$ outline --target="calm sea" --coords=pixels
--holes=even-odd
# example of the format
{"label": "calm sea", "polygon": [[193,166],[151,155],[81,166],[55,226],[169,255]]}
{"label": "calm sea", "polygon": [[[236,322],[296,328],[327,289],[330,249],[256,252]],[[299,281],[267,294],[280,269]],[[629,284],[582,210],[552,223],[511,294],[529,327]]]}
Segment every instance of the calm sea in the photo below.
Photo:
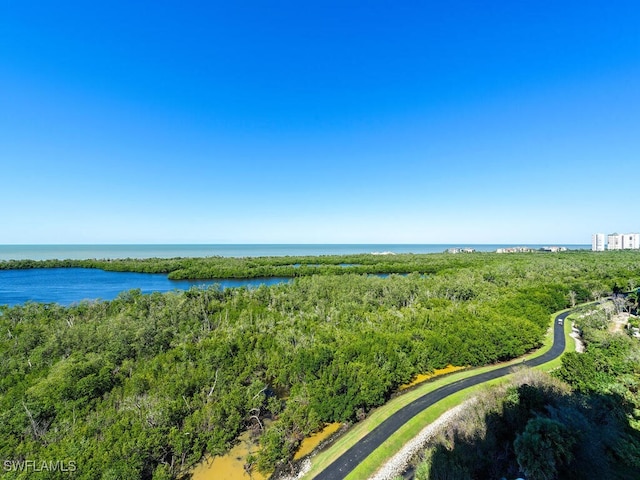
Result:
{"label": "calm sea", "polygon": [[[151,274],[124,272],[109,272],[93,269],[71,268],[58,269],[0,270],[0,305],[5,304],[12,306],[30,301],[68,305],[85,300],[112,300],[122,291],[139,289],[144,293],[173,291],[177,289],[185,290],[195,286],[206,286],[216,284],[223,288],[282,283],[290,280],[281,278],[202,281],[171,281],[163,274]],[[408,253],[433,253],[442,252],[451,247],[468,247],[485,252],[511,245],[381,245],[377,244],[365,245],[332,245],[0,245],[0,260],[23,259],[41,260],[54,259],[162,258],[220,256],[227,257],[284,256],[304,256],[350,254],[379,252]],[[589,248],[589,245],[564,245],[571,249]],[[528,245],[538,249],[542,245]]]}
{"label": "calm sea", "polygon": [[[481,252],[490,252],[500,248],[515,246],[524,246],[539,248],[547,245],[453,244],[241,244],[203,245],[166,245],[155,244],[151,245],[0,245],[0,260],[18,260],[29,259],[34,260],[57,259],[93,259],[201,257],[213,256],[234,257],[339,255],[380,252],[407,253],[439,253],[453,247],[469,247]],[[590,249],[590,245],[560,245],[572,249]]]}

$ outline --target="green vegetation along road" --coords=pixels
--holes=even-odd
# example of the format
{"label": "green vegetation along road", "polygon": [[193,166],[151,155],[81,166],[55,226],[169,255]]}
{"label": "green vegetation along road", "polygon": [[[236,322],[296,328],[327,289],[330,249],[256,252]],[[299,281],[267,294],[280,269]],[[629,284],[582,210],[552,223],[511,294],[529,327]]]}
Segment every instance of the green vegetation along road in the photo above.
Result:
{"label": "green vegetation along road", "polygon": [[[442,400],[450,395],[476,385],[507,375],[513,371],[513,364],[504,367],[459,380],[424,395],[393,414],[314,478],[318,480],[335,480],[344,478],[361,462],[366,458],[390,436],[410,419],[423,410]],[[529,361],[527,365],[532,367],[541,365],[559,357],[565,350],[564,320],[572,312],[566,311],[557,315],[554,322],[554,339],[552,347],[544,354]]]}

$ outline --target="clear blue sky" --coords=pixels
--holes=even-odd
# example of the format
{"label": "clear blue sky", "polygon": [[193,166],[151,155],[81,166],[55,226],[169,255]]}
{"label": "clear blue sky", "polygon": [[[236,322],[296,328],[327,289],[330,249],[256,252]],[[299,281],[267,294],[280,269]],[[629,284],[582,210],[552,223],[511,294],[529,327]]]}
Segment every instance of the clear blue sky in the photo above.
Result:
{"label": "clear blue sky", "polygon": [[637,196],[640,161],[640,3],[636,1],[345,1],[209,1],[63,2],[5,0],[0,2],[0,243],[589,243],[591,232],[640,231]]}

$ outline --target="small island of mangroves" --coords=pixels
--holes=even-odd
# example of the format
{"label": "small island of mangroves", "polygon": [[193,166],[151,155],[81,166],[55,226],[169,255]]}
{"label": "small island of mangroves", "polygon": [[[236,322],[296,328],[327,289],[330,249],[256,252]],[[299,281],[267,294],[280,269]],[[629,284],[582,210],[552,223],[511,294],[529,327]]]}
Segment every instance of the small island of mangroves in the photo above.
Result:
{"label": "small island of mangroves", "polygon": [[[255,288],[211,288],[143,295],[138,291],[123,292],[113,301],[84,302],[66,307],[55,304],[28,303],[12,307],[0,306],[0,458],[18,461],[33,459],[74,461],[74,478],[182,478],[204,457],[224,454],[249,431],[261,448],[247,460],[246,470],[267,473],[288,469],[302,440],[331,422],[356,422],[418,376],[451,365],[472,367],[513,359],[541,346],[552,312],[618,292],[634,291],[640,283],[640,252],[578,252],[495,254],[358,255],[318,257],[208,258],[18,261],[0,262],[1,269],[77,267],[166,274],[175,279],[290,277],[292,282]],[[624,412],[638,427],[639,390],[628,389],[630,409]],[[637,357],[632,364],[636,382],[640,371]],[[70,473],[53,472],[53,479]],[[6,471],[9,479],[21,473]]]}

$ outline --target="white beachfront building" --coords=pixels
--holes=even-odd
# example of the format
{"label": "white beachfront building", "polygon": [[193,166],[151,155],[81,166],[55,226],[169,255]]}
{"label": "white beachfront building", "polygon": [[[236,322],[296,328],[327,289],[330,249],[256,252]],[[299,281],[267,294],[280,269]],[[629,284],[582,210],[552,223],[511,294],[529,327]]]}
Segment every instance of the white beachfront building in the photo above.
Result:
{"label": "white beachfront building", "polygon": [[604,251],[605,249],[605,234],[603,233],[596,233],[592,235],[592,251]]}
{"label": "white beachfront building", "polygon": [[617,233],[612,233],[614,234],[609,234],[607,237],[607,249],[610,250],[621,250],[622,248],[622,235],[621,235]]}
{"label": "white beachfront building", "polygon": [[[636,249],[640,249],[640,234],[636,233],[621,234],[616,233],[607,235],[607,249],[610,250]],[[593,244],[592,247],[593,250]]]}
{"label": "white beachfront building", "polygon": [[640,234],[636,233],[632,233],[630,234],[623,234],[622,245],[622,249],[640,249]]}

